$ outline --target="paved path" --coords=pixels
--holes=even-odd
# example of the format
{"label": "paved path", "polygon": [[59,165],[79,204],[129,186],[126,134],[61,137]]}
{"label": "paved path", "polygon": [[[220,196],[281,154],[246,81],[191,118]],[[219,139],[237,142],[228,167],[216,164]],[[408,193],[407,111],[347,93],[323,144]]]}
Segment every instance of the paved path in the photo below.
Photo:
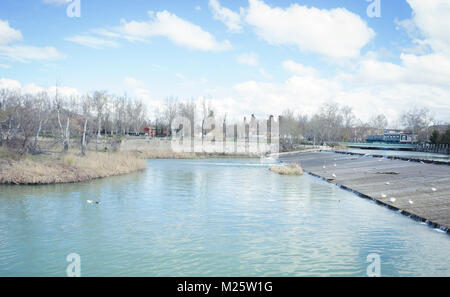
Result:
{"label": "paved path", "polygon": [[284,162],[299,162],[304,170],[312,174],[326,179],[330,182],[335,183],[381,203],[402,211],[407,215],[412,215],[421,220],[428,220],[430,224],[445,228],[450,233],[450,166],[383,158],[376,158],[369,156],[349,155],[330,152],[314,152],[285,155],[280,156],[280,160]]}

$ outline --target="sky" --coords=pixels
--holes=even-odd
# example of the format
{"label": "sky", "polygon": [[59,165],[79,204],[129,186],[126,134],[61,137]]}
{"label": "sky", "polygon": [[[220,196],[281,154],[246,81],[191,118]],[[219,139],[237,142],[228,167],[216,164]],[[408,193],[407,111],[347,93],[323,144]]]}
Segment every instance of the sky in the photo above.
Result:
{"label": "sky", "polygon": [[45,90],[51,92],[57,83],[60,91],[68,96],[101,90],[118,95],[126,94],[147,103],[149,115],[169,97],[202,101],[207,99],[218,112],[236,116],[254,114],[261,117],[291,109],[296,113],[312,115],[324,103],[334,102],[352,107],[357,117],[364,121],[377,114],[386,114],[391,126],[398,125],[398,118],[402,112],[415,107],[429,109],[437,121],[450,123],[450,0],[440,0],[190,0],[156,1],[152,0],[1,0],[0,5],[0,88],[20,89],[25,93],[35,93]]}

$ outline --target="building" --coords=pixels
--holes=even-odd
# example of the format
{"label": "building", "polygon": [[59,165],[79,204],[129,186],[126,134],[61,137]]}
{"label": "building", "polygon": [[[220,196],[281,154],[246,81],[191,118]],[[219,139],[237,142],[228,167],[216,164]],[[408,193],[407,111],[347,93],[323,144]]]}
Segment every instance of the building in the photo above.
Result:
{"label": "building", "polygon": [[412,143],[416,142],[416,136],[411,133],[412,132],[394,129],[388,129],[384,131],[384,134],[380,135],[371,135],[367,136],[366,141],[368,143],[376,143],[374,142],[383,143],[406,143],[404,144]]}

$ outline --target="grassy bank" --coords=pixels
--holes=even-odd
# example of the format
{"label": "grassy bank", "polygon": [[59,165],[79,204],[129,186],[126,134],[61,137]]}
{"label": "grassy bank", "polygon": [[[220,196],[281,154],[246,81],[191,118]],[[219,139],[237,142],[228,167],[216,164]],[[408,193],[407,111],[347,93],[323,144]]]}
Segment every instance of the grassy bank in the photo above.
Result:
{"label": "grassy bank", "polygon": [[153,151],[113,152],[88,152],[86,156],[83,156],[78,153],[29,155],[22,156],[4,149],[0,149],[0,184],[17,184],[32,185],[82,182],[105,177],[120,175],[145,169],[147,165],[145,159],[196,159],[218,157],[232,157],[214,154],[174,153],[176,152]]}
{"label": "grassy bank", "polygon": [[146,161],[138,156],[134,153],[103,153],[89,152],[85,157],[75,153],[29,156],[19,156],[3,151],[0,154],[0,184],[26,184],[30,185],[42,184],[71,183],[87,181],[99,178],[124,174],[145,169],[146,167]]}
{"label": "grassy bank", "polygon": [[298,164],[294,163],[287,165],[274,165],[270,166],[270,171],[277,173],[281,175],[303,175],[303,170]]}

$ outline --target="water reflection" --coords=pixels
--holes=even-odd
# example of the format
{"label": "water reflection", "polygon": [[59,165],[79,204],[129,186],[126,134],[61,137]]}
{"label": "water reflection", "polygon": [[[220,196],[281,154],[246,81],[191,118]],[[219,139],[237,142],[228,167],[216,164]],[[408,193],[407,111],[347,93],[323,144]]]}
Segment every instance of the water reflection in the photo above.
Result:
{"label": "water reflection", "polygon": [[[439,233],[406,217],[310,176],[289,177],[273,174],[257,160],[151,160],[145,172],[99,180],[88,183],[32,187],[12,186],[1,186],[0,203],[0,275],[47,275],[64,276],[67,263],[64,258],[73,251],[81,255],[83,276],[99,275],[164,276],[294,276],[311,275],[350,276],[365,275],[367,265],[366,258],[369,253],[380,253],[382,264],[382,275],[439,275],[450,276],[450,240],[448,235]],[[101,201],[101,205],[87,204],[86,200]]]}

